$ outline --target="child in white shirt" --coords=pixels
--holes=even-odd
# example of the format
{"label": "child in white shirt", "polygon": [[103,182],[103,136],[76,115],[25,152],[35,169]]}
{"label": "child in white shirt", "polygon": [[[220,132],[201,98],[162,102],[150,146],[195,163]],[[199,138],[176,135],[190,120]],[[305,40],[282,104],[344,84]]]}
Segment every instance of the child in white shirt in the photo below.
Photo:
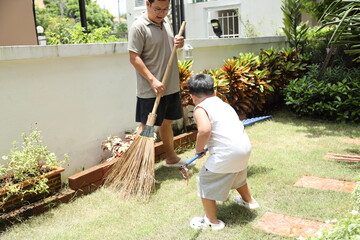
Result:
{"label": "child in white shirt", "polygon": [[236,189],[240,195],[233,200],[238,204],[249,209],[253,209],[259,207],[258,203],[251,195],[246,182],[248,161],[250,156],[251,146],[249,139],[240,120],[234,109],[228,104],[224,102],[216,96],[213,88],[214,84],[212,77],[206,74],[199,74],[189,80],[188,85],[191,97],[196,106],[194,110],[194,116],[198,130],[197,139],[195,148],[196,154],[200,153],[203,157],[205,154],[205,145],[207,145],[210,155],[205,164],[198,174],[198,193],[201,198],[205,213],[205,217],[196,217],[191,220],[190,225],[192,228],[199,229],[210,228],[214,230],[222,229],[225,225],[223,221],[217,219],[216,208],[216,201],[225,201],[231,189]]}

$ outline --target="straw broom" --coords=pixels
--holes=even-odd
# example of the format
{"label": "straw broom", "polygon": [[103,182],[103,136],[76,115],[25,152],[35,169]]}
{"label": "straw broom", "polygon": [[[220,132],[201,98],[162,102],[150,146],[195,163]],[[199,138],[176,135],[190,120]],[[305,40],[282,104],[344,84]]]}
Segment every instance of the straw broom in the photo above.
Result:
{"label": "straw broom", "polygon": [[[155,185],[155,171],[154,132],[154,126],[157,115],[156,113],[160,100],[161,96],[157,96],[151,113],[149,113],[146,124],[143,130],[140,134],[133,142],[124,154],[121,155],[116,161],[108,173],[105,180],[105,185],[114,189],[119,189],[122,197],[127,198],[131,196],[134,196],[138,198],[148,198]],[[166,67],[165,73],[162,80],[164,87],[169,76],[170,71],[176,52],[176,47],[174,46],[171,53],[169,61]],[[182,37],[186,23],[183,22],[179,31],[178,35]]]}

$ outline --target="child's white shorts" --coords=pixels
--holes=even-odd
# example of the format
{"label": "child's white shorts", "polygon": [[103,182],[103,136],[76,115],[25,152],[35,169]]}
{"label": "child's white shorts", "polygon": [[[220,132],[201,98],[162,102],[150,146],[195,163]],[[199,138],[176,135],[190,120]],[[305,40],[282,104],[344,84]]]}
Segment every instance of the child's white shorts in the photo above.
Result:
{"label": "child's white shorts", "polygon": [[247,168],[239,172],[233,173],[214,173],[210,171],[203,166],[203,167],[198,174],[197,178],[198,190],[198,195],[202,198],[219,201],[226,201],[227,198],[231,189],[236,189],[246,184],[247,172]]}

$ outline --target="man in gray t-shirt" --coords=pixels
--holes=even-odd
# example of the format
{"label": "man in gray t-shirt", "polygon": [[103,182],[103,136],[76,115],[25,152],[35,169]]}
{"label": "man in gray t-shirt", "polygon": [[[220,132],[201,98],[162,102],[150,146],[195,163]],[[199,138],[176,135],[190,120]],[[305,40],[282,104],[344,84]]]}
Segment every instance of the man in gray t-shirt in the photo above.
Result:
{"label": "man in gray t-shirt", "polygon": [[131,64],[135,67],[137,76],[137,96],[136,121],[140,123],[138,133],[140,133],[145,125],[149,114],[152,110],[156,96],[162,96],[157,112],[157,116],[155,125],[159,127],[159,132],[165,148],[167,157],[165,166],[172,166],[176,167],[182,165],[183,163],[174,151],[172,121],[182,117],[182,111],[180,95],[179,78],[177,63],[177,58],[174,58],[168,80],[165,87],[161,82],[174,45],[177,49],[183,47],[185,38],[177,36],[175,38],[167,16],[169,10],[170,0],[146,0],[146,10],[132,25],[129,30],[128,48],[130,57]]}

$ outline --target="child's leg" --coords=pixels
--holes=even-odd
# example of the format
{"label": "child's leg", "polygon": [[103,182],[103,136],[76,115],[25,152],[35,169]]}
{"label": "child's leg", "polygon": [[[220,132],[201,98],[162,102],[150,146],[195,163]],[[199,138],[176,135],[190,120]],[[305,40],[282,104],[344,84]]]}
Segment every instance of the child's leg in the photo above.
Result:
{"label": "child's leg", "polygon": [[250,203],[256,203],[256,202],[252,197],[250,193],[250,191],[246,182],[244,185],[236,189],[241,196],[241,197],[245,202]]}
{"label": "child's leg", "polygon": [[218,224],[220,223],[218,219],[217,220],[216,211],[216,201],[214,200],[210,200],[205,198],[201,198],[202,202],[205,212],[206,216],[210,222],[214,224]]}

